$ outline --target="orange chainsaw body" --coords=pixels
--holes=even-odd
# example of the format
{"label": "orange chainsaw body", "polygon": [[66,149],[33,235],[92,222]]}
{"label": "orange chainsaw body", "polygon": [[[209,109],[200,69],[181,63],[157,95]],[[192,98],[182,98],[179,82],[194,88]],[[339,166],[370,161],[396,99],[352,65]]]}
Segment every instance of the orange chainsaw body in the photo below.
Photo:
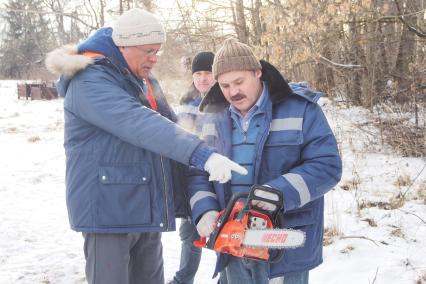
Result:
{"label": "orange chainsaw body", "polygon": [[[228,219],[220,231],[214,243],[213,249],[218,252],[223,253],[230,254],[234,256],[259,260],[268,260],[269,258],[268,248],[263,248],[247,247],[242,244],[245,236],[245,231],[250,228],[249,217],[256,217],[266,220],[266,229],[273,229],[273,224],[270,218],[266,215],[254,210],[246,211],[240,221],[235,217],[245,206],[244,202],[239,201],[236,202]],[[207,239],[203,238],[194,242],[194,245],[201,247],[205,247]],[[223,216],[224,211],[221,211],[216,219],[218,220]]]}

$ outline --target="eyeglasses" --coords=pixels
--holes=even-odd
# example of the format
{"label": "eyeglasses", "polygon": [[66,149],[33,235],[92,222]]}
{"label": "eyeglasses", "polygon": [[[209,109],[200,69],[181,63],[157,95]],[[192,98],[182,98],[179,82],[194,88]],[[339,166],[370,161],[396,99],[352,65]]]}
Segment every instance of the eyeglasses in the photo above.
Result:
{"label": "eyeglasses", "polygon": [[161,49],[145,49],[141,47],[135,46],[134,47],[143,53],[147,56],[160,56],[163,52],[164,51],[160,48]]}

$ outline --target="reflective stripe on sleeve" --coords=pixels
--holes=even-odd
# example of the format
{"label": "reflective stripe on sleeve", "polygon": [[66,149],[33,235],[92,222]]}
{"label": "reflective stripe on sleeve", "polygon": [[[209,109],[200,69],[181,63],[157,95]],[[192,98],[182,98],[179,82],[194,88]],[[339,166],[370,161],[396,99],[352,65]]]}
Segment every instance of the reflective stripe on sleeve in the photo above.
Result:
{"label": "reflective stripe on sleeve", "polygon": [[309,202],[311,198],[310,192],[308,187],[302,176],[298,174],[292,173],[288,173],[282,176],[297,190],[298,194],[299,193],[301,205],[302,206]]}
{"label": "reflective stripe on sleeve", "polygon": [[198,191],[195,195],[190,198],[190,204],[191,210],[194,207],[195,203],[202,199],[207,197],[211,197],[215,199],[217,199],[216,194],[215,194],[211,192],[205,191]]}

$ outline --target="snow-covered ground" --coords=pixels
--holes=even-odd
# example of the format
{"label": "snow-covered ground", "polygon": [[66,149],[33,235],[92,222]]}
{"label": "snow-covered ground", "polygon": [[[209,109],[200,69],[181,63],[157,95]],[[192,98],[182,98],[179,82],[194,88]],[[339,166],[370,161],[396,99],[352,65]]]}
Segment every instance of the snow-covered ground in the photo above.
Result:
{"label": "snow-covered ground", "polygon": [[[426,172],[424,159],[404,158],[393,154],[390,149],[377,145],[377,130],[371,126],[357,127],[355,123],[366,120],[368,112],[359,108],[344,108],[327,99],[322,99],[321,103],[338,139],[344,163],[344,172],[342,180],[336,189],[326,195],[326,244],[324,248],[324,263],[310,273],[310,284],[347,284],[372,283],[381,284],[426,283]],[[0,283],[85,283],[84,274],[83,240],[80,234],[69,229],[65,204],[62,100],[44,101],[32,101],[18,100],[16,94],[16,82],[0,80]],[[179,264],[180,242],[177,232],[163,233],[166,280],[172,277]],[[215,257],[212,252],[205,250],[195,283],[217,283],[211,277],[214,267]],[[398,193],[405,195],[405,200],[397,199]]]}

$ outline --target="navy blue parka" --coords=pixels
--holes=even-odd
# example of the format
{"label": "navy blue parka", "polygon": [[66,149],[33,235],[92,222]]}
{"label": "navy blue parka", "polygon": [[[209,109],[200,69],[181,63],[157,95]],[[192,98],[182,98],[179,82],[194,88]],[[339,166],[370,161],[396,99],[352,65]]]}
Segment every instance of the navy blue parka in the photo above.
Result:
{"label": "navy blue parka", "polygon": [[157,81],[153,76],[148,77],[158,104],[158,111],[152,110],[142,92],[142,81],[131,74],[123,57],[111,38],[111,28],[102,28],[79,46],[78,53],[90,51],[105,55],[70,77],[61,77],[57,87],[64,100],[66,171],[66,200],[71,227],[76,231],[114,233],[166,231],[175,230],[175,220],[173,191],[178,189],[181,176],[175,172],[177,163],[172,160],[188,165],[193,158],[193,153],[200,149],[202,142],[198,137],[187,132],[173,122],[176,118],[165,98]]}
{"label": "navy blue parka", "polygon": [[[285,250],[283,259],[278,263],[270,264],[270,278],[306,271],[318,266],[322,261],[324,194],[334,187],[341,178],[342,165],[334,135],[327,122],[326,118],[317,103],[321,94],[312,90],[301,84],[288,84],[275,67],[262,60],[262,79],[270,89],[263,123],[259,122],[259,137],[255,144],[254,181],[258,184],[266,184],[282,192],[284,199],[283,209],[284,219],[284,227],[301,230],[306,233],[306,244],[301,248]],[[219,153],[230,157],[232,145],[231,137],[232,127],[229,104],[225,99],[217,82],[202,101],[200,107],[203,112],[210,113],[211,120],[203,125],[207,132],[203,134],[209,144],[217,148]],[[230,183],[209,182],[206,174],[193,168],[188,179],[191,210],[193,219],[197,221],[207,211],[224,209],[230,197]],[[222,270],[226,264],[227,255],[220,255],[216,269],[216,273]]]}

